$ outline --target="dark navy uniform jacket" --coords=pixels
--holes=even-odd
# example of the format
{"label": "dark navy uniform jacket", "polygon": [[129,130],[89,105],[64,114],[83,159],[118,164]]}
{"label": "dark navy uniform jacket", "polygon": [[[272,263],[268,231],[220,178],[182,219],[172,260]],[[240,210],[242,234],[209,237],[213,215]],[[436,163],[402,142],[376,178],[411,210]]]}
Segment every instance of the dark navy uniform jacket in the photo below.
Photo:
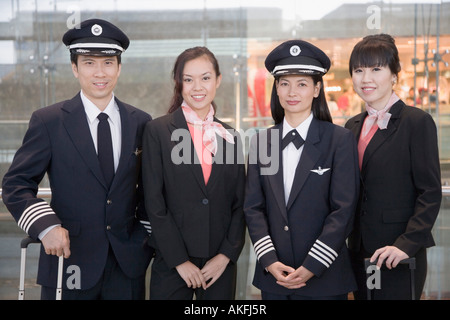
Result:
{"label": "dark navy uniform jacket", "polygon": [[[261,132],[252,140],[250,148],[245,202],[244,209],[250,237],[254,245],[257,261],[253,284],[263,291],[285,295],[296,294],[306,296],[327,296],[344,294],[357,288],[350,263],[346,240],[352,225],[359,189],[359,173],[355,138],[350,131],[336,125],[313,118],[309,128],[303,151],[297,167],[291,192],[286,205],[284,193],[281,143],[282,123],[267,129],[267,139],[262,137],[266,134]],[[316,275],[308,281],[305,287],[298,289],[288,289],[277,284],[275,279],[265,268],[277,260],[296,269],[303,266]],[[273,164],[278,161],[278,169],[275,174],[265,174],[264,170]],[[278,138],[272,139],[273,134]]]}
{"label": "dark navy uniform jacket", "polygon": [[[33,112],[22,146],[18,150],[11,166],[3,179],[2,194],[4,202],[18,223],[35,240],[41,232],[51,225],[60,224],[69,231],[71,255],[64,263],[64,271],[71,265],[78,266],[81,274],[81,289],[87,289],[96,284],[102,274],[110,246],[113,251],[120,266],[127,276],[134,278],[144,275],[153,252],[147,244],[148,233],[138,220],[145,216],[143,201],[139,201],[136,189],[139,183],[141,162],[142,134],[145,124],[152,118],[148,114],[116,99],[120,111],[122,130],[122,143],[120,161],[113,181],[109,191],[105,183],[90,132],[80,94],[71,99]],[[41,249],[38,272],[38,284],[56,288],[57,257],[45,254],[44,249]],[[36,197],[38,186],[47,172],[52,193],[50,205],[42,199]],[[63,286],[70,273],[64,272]]]}

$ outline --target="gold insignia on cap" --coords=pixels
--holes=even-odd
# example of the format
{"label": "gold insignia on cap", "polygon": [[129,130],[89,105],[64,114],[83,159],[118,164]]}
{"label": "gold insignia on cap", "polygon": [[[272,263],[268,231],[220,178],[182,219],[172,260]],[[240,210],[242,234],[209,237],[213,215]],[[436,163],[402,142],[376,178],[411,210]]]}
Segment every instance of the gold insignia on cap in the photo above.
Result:
{"label": "gold insignia on cap", "polygon": [[91,27],[91,31],[93,35],[98,36],[102,34],[102,27],[100,25],[96,24],[95,24]]}
{"label": "gold insignia on cap", "polygon": [[291,47],[290,50],[290,54],[293,56],[298,56],[301,52],[301,50],[299,46],[297,45],[295,45]]}

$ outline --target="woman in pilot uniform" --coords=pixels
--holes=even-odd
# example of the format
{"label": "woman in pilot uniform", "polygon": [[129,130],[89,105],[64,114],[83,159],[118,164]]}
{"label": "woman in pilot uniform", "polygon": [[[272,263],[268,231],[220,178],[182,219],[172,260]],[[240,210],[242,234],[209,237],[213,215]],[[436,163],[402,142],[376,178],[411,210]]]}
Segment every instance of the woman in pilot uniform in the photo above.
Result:
{"label": "woman in pilot uniform", "polygon": [[330,69],[330,61],[324,52],[310,43],[300,40],[293,40],[282,43],[266,57],[265,65],[275,78],[272,92],[271,109],[275,125],[257,135],[251,142],[249,157],[244,210],[250,236],[253,243],[257,261],[253,284],[260,289],[263,299],[299,300],[324,299],[344,300],[356,286],[345,241],[351,229],[359,188],[359,176],[355,138],[349,130],[333,124],[326,102],[322,77]]}

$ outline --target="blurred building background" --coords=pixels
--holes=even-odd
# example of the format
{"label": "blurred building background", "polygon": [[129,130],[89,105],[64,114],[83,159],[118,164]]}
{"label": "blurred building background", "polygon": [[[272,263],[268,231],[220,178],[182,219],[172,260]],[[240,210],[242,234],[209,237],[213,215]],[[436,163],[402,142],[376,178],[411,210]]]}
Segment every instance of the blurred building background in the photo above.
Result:
{"label": "blurred building background", "polygon": [[[438,128],[444,197],[439,218],[434,229],[437,246],[429,250],[429,273],[423,299],[450,299],[450,70],[450,1],[336,1],[318,0],[308,3],[292,0],[267,1],[235,0],[158,1],[120,0],[0,0],[0,178],[5,174],[28,126],[28,120],[34,110],[75,96],[80,86],[72,74],[68,51],[61,41],[62,35],[77,22],[91,18],[100,18],[108,20],[120,27],[131,39],[130,47],[122,56],[122,71],[115,94],[123,101],[147,111],[155,118],[167,112],[172,92],[171,72],[176,57],[187,48],[199,45],[208,47],[218,58],[223,76],[222,84],[215,100],[218,106],[217,116],[238,129],[262,128],[272,125],[269,106],[272,78],[264,67],[264,58],[273,48],[285,40],[297,38],[312,42],[326,52],[332,61],[332,68],[325,78],[329,101],[346,96],[349,103],[332,110],[334,122],[343,125],[349,117],[361,111],[364,106],[353,92],[348,69],[348,59],[354,44],[367,34],[388,33],[395,37],[403,68],[396,89],[397,94],[413,107],[422,108],[433,115]],[[0,201],[0,299],[16,299],[19,267],[19,241],[23,234]],[[259,299],[259,292],[251,285],[254,263],[253,250],[248,240],[240,259],[238,299]],[[44,195],[49,185],[45,179],[41,185]]]}

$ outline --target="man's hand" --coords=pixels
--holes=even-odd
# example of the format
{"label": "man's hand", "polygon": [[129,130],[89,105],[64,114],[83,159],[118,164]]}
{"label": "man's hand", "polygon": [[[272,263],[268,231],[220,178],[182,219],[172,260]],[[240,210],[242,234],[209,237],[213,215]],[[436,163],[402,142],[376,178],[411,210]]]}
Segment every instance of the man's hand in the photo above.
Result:
{"label": "man's hand", "polygon": [[68,230],[60,226],[56,226],[47,233],[41,240],[41,242],[44,247],[46,254],[51,255],[64,256],[64,258],[68,258],[71,254],[70,249],[70,243]]}

